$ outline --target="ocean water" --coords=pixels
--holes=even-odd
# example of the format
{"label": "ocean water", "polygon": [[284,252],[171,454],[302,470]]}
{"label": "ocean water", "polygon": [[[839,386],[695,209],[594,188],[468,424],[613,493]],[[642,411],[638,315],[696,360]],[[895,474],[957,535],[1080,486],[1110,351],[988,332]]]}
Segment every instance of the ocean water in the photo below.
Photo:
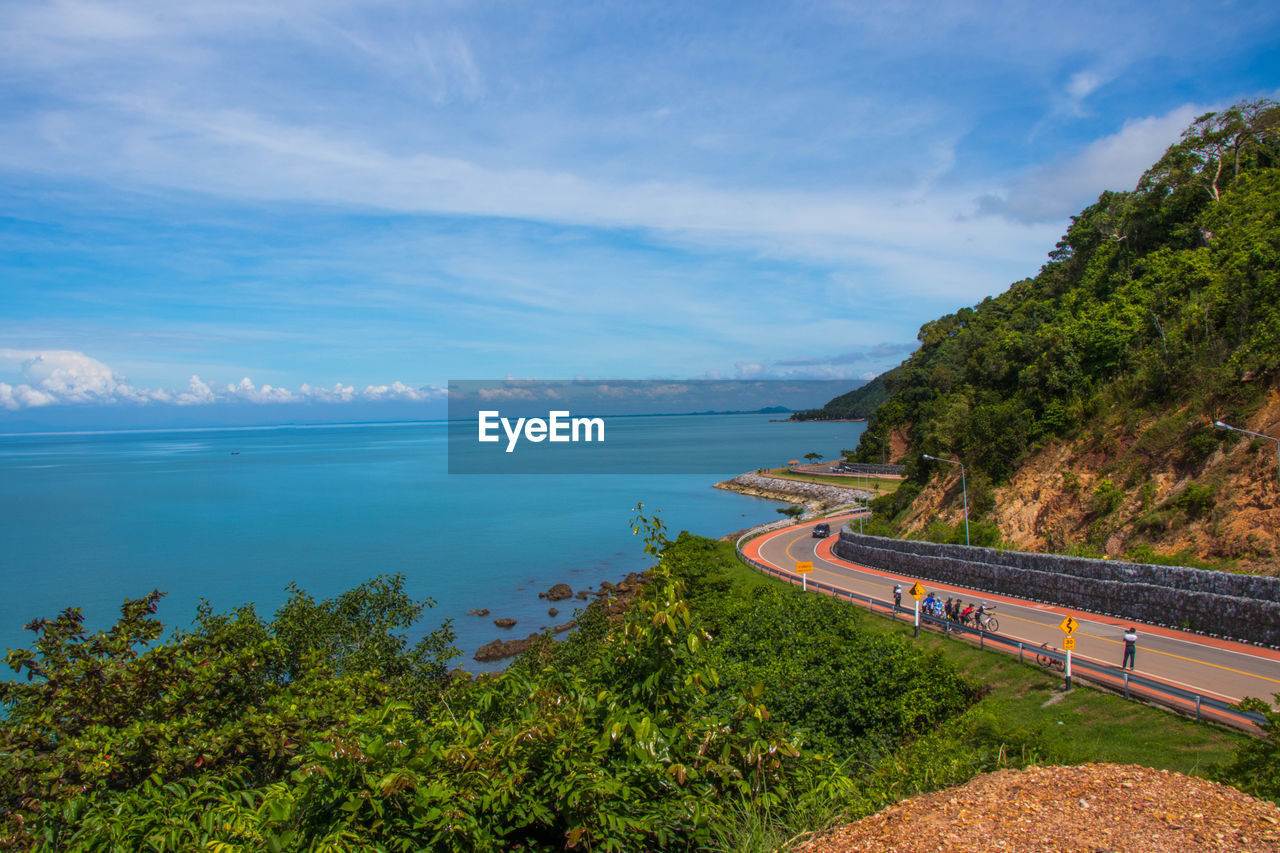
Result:
{"label": "ocean water", "polygon": [[[630,532],[631,509],[639,502],[659,512],[673,534],[682,529],[713,537],[777,518],[776,503],[711,489],[714,481],[816,452],[830,459],[857,442],[863,423],[771,423],[768,414],[637,418],[628,429],[653,430],[699,454],[699,469],[718,473],[690,475],[448,475],[445,423],[321,426],[0,436],[0,645],[27,646],[32,636],[21,627],[32,619],[80,605],[92,630],[111,624],[123,599],[159,589],[169,592],[158,612],[168,626],[188,626],[202,597],[220,611],[251,601],[267,616],[284,600],[286,585],[293,580],[317,598],[333,596],[379,573],[403,572],[411,594],[436,600],[419,631],[452,617],[467,669],[482,670],[470,657],[478,646],[498,636],[517,637],[568,618],[578,600],[561,602],[554,621],[537,593],[562,580],[576,589],[647,567],[641,541]],[[490,620],[503,615],[519,620],[511,631],[496,628]],[[465,611],[488,607],[492,614],[483,620]]]}

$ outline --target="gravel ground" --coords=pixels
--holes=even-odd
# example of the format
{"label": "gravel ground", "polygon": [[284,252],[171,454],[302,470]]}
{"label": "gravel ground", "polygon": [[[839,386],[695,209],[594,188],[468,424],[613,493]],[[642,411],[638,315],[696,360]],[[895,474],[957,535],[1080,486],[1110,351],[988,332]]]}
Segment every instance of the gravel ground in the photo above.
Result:
{"label": "gravel ground", "polygon": [[1072,767],[1039,767],[982,775],[964,785],[906,800],[864,820],[829,831],[797,848],[795,853],[868,853],[872,850],[899,853],[986,853],[993,850],[1003,853],[1195,853],[1256,853],[1280,851],[1280,806],[1254,799],[1234,789],[1182,774],[1128,765],[1090,764]]}

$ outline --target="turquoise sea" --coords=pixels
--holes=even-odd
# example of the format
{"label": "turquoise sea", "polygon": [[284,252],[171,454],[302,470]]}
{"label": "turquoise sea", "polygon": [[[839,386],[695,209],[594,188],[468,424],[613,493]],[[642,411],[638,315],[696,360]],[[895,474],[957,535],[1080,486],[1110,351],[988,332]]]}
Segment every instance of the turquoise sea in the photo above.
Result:
{"label": "turquoise sea", "polygon": [[[285,586],[293,580],[318,598],[332,596],[381,572],[403,572],[412,595],[436,600],[423,628],[452,617],[467,669],[484,669],[470,659],[476,647],[498,636],[521,636],[552,623],[537,592],[563,580],[576,589],[645,568],[647,560],[629,526],[632,506],[643,500],[647,510],[658,510],[673,534],[682,529],[713,537],[777,518],[775,503],[712,489],[713,481],[817,452],[830,459],[857,443],[863,423],[771,423],[769,414],[640,417],[627,424],[699,453],[699,468],[719,473],[687,475],[448,475],[444,422],[0,436],[0,572],[6,592],[0,599],[0,645],[25,646],[32,636],[23,624],[80,605],[92,630],[111,624],[123,599],[166,589],[159,616],[170,626],[188,626],[201,597],[220,610],[253,601],[267,615],[283,601]],[[502,615],[518,619],[517,627],[505,633],[489,620]],[[467,616],[467,609],[488,607],[490,618]],[[563,622],[577,601],[559,604]]]}

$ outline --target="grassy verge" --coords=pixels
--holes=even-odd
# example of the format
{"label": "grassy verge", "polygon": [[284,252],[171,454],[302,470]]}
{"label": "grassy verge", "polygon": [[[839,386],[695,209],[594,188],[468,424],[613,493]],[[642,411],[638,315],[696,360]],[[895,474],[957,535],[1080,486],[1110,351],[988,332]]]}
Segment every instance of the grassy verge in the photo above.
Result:
{"label": "grassy verge", "polygon": [[871,477],[862,478],[845,476],[845,477],[808,474],[796,474],[785,468],[769,469],[766,475],[778,478],[846,488],[857,488],[875,492],[879,495],[893,494],[901,484],[902,480],[884,480]]}
{"label": "grassy verge", "polygon": [[[1198,723],[1170,712],[1088,687],[1078,687],[1063,695],[1060,678],[1032,662],[1024,663],[1005,653],[987,650],[925,631],[915,642],[947,658],[970,680],[982,686],[986,694],[969,715],[971,726],[995,725],[1046,763],[1077,764],[1087,762],[1128,763],[1204,776],[1212,765],[1229,761],[1237,747],[1249,740],[1249,736],[1212,723]],[[803,595],[798,589],[747,567],[734,557],[732,543],[724,543],[725,553],[733,561],[724,568],[745,591],[763,585],[775,585]],[[853,615],[868,632],[910,635],[911,625],[851,608]]]}

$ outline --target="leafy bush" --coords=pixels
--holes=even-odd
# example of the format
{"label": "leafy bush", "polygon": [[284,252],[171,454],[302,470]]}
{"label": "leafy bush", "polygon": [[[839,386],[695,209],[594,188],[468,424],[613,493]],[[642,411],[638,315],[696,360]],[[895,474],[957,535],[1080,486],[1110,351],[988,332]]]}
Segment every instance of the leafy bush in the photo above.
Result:
{"label": "leafy bush", "polygon": [[1219,431],[1210,426],[1202,426],[1192,431],[1186,439],[1183,446],[1182,462],[1185,467],[1192,468],[1199,466],[1219,447],[1221,438]]}
{"label": "leafy bush", "polygon": [[139,789],[212,774],[232,774],[240,785],[260,785],[283,779],[310,738],[323,735],[367,707],[387,701],[397,690],[423,705],[442,684],[453,636],[447,625],[428,635],[412,650],[398,633],[417,619],[430,602],[414,603],[404,594],[402,576],[380,577],[334,600],[317,604],[297,588],[270,624],[259,619],[251,606],[217,616],[202,604],[193,629],[148,649],[164,632],[156,614],[163,592],[125,602],[114,627],[86,636],[80,609],[70,608],[54,619],[39,619],[26,626],[37,635],[33,648],[8,651],[5,663],[28,680],[0,683],[5,718],[0,730],[0,833],[10,846],[29,839],[27,825],[42,818],[59,827],[66,818],[62,808]]}
{"label": "leafy bush", "polygon": [[[1263,717],[1261,737],[1250,740],[1241,746],[1231,762],[1225,766],[1217,769],[1214,775],[1218,781],[1222,781],[1256,797],[1267,799],[1280,804],[1280,713],[1263,700],[1251,696],[1238,704],[1237,708],[1243,711],[1256,712]],[[1273,697],[1280,703],[1280,693]]]}
{"label": "leafy bush", "polygon": [[1180,493],[1169,502],[1169,506],[1186,512],[1189,516],[1198,517],[1208,511],[1214,505],[1214,493],[1212,487],[1193,483],[1189,483]]}
{"label": "leafy bush", "polygon": [[1124,494],[1110,479],[1104,478],[1099,480],[1092,493],[1090,504],[1090,509],[1095,515],[1104,516],[1111,514],[1120,504],[1124,498]]}

